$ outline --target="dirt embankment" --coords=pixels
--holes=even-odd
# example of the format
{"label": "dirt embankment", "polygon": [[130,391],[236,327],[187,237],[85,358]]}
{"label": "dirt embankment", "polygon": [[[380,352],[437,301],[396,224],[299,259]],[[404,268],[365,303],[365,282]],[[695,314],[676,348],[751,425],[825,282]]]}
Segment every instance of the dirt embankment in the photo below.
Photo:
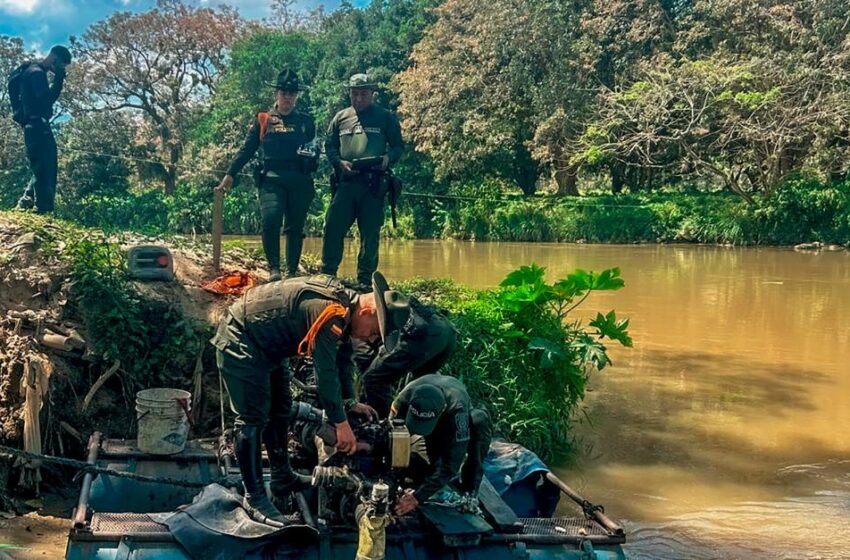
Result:
{"label": "dirt embankment", "polygon": [[[214,362],[206,339],[231,299],[204,292],[200,285],[213,276],[209,255],[203,246],[186,239],[157,240],[124,233],[119,238],[23,214],[0,213],[0,444],[48,454],[82,459],[89,434],[97,429],[114,437],[131,437],[134,429],[133,400],[136,389],[167,383],[194,391],[195,413],[199,435],[217,425],[218,385]],[[126,353],[120,343],[112,356],[97,342],[103,338],[90,311],[81,303],[79,269],[81,256],[68,249],[81,237],[90,236],[98,242],[122,249],[135,244],[159,244],[169,247],[174,258],[175,278],[173,282],[124,282],[133,303],[136,320],[142,320],[149,336],[179,322],[192,346],[187,348],[188,356],[175,355],[172,371],[160,360],[159,370],[145,377],[145,341],[128,341]],[[65,485],[73,471],[52,466],[26,464],[0,455],[0,512],[23,512],[28,509],[25,500],[38,496],[41,489]],[[223,266],[227,269],[257,270],[256,264],[247,252],[238,250],[226,251]],[[155,323],[160,316],[170,323],[160,330]],[[109,305],[100,305],[97,314],[110,313]]]}

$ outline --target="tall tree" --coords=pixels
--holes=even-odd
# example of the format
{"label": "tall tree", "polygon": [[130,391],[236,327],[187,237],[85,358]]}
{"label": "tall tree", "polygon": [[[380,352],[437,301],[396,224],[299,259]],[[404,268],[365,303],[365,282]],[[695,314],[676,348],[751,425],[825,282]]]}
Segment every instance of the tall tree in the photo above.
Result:
{"label": "tall tree", "polygon": [[141,112],[154,133],[163,162],[163,175],[166,193],[172,193],[175,187],[186,134],[196,112],[215,90],[219,73],[225,64],[228,48],[241,32],[243,25],[237,13],[225,6],[217,10],[188,6],[177,0],[159,0],[155,9],[142,13],[120,12],[92,25],[80,39],[72,38],[73,47],[80,57],[79,66],[84,68],[88,96],[86,109],[96,111],[125,109]]}

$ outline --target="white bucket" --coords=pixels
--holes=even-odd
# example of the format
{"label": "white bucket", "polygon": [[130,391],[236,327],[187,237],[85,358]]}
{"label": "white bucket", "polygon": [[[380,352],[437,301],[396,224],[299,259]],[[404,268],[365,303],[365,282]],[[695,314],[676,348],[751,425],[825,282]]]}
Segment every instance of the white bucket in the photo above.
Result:
{"label": "white bucket", "polygon": [[185,447],[190,425],[188,413],[190,409],[191,393],[183,390],[166,388],[156,388],[139,391],[136,396],[137,428],[137,445],[140,450],[146,453],[165,455],[180,453]]}

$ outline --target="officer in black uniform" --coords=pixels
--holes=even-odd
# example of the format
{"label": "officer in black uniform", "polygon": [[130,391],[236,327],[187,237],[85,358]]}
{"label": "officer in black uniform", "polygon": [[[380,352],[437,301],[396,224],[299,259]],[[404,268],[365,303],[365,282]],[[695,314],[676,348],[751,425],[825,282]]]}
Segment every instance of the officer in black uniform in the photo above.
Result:
{"label": "officer in black uniform", "polygon": [[362,381],[367,403],[377,411],[382,419],[389,413],[393,388],[408,373],[415,379],[424,375],[437,372],[449,359],[456,345],[456,329],[445,315],[434,307],[420,303],[415,297],[407,298],[398,292],[390,290],[386,280],[380,272],[374,272],[372,280],[374,293],[383,293],[386,297],[376,300],[379,322],[386,330],[381,332],[383,344],[377,354],[362,374]]}
{"label": "officer in black uniform", "polygon": [[461,381],[454,377],[437,374],[428,374],[409,383],[401,392],[392,406],[391,417],[404,418],[406,426],[411,434],[424,436],[430,463],[427,476],[415,489],[407,489],[399,499],[395,509],[396,515],[404,515],[431,497],[444,486],[451,483],[461,492],[476,495],[483,476],[483,463],[489,448],[492,432],[489,415],[483,409],[473,409],[468,393]]}
{"label": "officer in black uniform", "polygon": [[256,152],[260,150],[260,167],[256,176],[258,184],[263,227],[262,232],[263,247],[268,264],[270,281],[280,280],[280,230],[282,220],[286,243],[286,277],[297,275],[303,244],[303,230],[307,214],[315,192],[312,175],[316,168],[319,154],[314,142],[316,130],[313,117],[295,110],[299,94],[303,89],[295,72],[287,69],[279,74],[275,87],[276,103],[271,112],[258,114],[248,132],[243,145],[218,187],[226,191],[233,185],[233,179]]}
{"label": "officer in black uniform", "polygon": [[[55,45],[41,62],[31,62],[23,71],[19,92],[23,113],[19,121],[23,124],[26,153],[33,175],[17,205],[17,209],[35,209],[39,213],[53,212],[56,191],[57,173],[57,147],[50,123],[53,113],[53,105],[61,93],[66,73],[65,69],[72,61],[71,52],[65,46]],[[48,84],[47,72],[53,72],[52,84]]]}
{"label": "officer in black uniform", "polygon": [[328,419],[336,428],[337,450],[352,454],[356,449],[356,439],[347,420],[347,412],[378,418],[368,405],[356,402],[352,377],[349,339],[376,340],[380,335],[374,293],[361,294],[347,289],[335,278],[324,274],[268,283],[251,289],[226,312],[212,341],[216,349],[217,364],[226,385],[235,415],[235,448],[245,490],[244,507],[255,520],[276,525],[285,524],[287,520],[265,494],[262,483],[260,443],[265,443],[271,468],[271,491],[275,498],[282,500],[302,482],[290,466],[287,447],[287,438],[292,400],[288,378],[280,366],[283,359],[299,355],[312,356],[316,373],[320,403]]}

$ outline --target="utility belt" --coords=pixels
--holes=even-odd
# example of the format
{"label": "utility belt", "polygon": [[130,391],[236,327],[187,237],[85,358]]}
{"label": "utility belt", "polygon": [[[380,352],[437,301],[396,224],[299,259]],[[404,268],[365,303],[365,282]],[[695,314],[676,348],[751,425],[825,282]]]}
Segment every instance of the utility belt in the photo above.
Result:
{"label": "utility belt", "polygon": [[389,168],[385,170],[375,169],[363,170],[356,174],[346,175],[336,170],[332,172],[330,179],[331,194],[334,196],[342,183],[368,184],[370,193],[377,197],[387,196],[390,207],[393,227],[397,228],[397,205],[402,189],[402,182]]}
{"label": "utility belt", "polygon": [[307,175],[309,175],[313,172],[308,169],[307,163],[303,161],[304,157],[293,160],[289,160],[279,161],[267,166],[262,163],[257,164],[254,169],[253,176],[256,185],[259,187],[267,177],[268,172],[292,172]]}

